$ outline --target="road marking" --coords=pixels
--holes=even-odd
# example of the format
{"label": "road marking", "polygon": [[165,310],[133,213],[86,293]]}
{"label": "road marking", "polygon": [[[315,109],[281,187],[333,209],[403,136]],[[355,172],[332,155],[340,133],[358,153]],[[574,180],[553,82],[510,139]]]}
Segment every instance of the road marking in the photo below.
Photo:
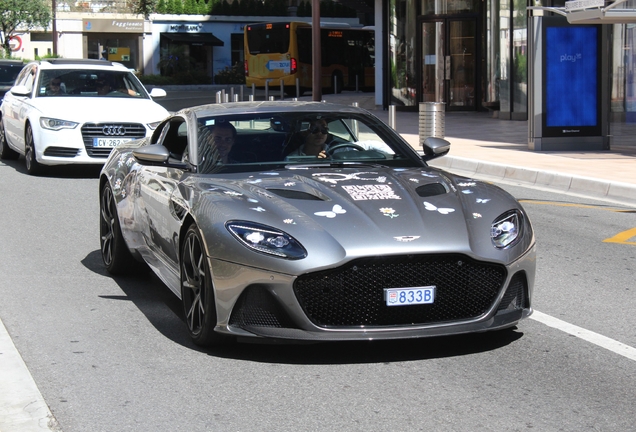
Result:
{"label": "road marking", "polygon": [[626,241],[636,236],[636,228],[633,228],[622,232],[610,238],[603,240],[603,242],[614,243],[633,245],[636,245],[636,242],[632,242]]}
{"label": "road marking", "polygon": [[632,360],[636,361],[636,348],[627,345],[607,337],[566,322],[535,310],[530,318],[549,326],[582,339],[603,348]]}
{"label": "road marking", "polygon": [[59,430],[57,423],[49,409],[22,358],[17,350],[4,325],[0,319],[0,383],[2,387],[0,394],[0,431],[22,432]]}

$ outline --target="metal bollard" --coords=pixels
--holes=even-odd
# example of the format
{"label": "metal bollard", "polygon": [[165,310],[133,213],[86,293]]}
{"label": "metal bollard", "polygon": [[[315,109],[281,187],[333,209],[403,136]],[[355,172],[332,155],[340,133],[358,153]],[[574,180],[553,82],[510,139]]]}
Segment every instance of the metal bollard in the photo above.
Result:
{"label": "metal bollard", "polygon": [[265,84],[265,100],[269,100],[269,81],[270,80],[266,79]]}
{"label": "metal bollard", "polygon": [[227,94],[224,94],[224,101],[225,103],[229,102],[229,94],[225,93]]}
{"label": "metal bollard", "polygon": [[217,91],[216,94],[216,103],[222,103],[222,95],[221,91]]}
{"label": "metal bollard", "polygon": [[271,101],[275,101],[275,97],[274,96],[270,96],[268,100]]}
{"label": "metal bollard", "polygon": [[241,102],[244,101],[244,86],[241,85],[240,88],[240,100]]}
{"label": "metal bollard", "polygon": [[254,94],[250,94],[249,97],[249,102],[253,102],[254,100]]}
{"label": "metal bollard", "polygon": [[429,137],[444,138],[445,136],[445,103],[441,102],[424,102],[419,104],[419,132],[420,146],[423,145],[424,140]]}
{"label": "metal bollard", "polygon": [[284,100],[284,83],[283,79],[280,79],[280,100]]}
{"label": "metal bollard", "polygon": [[238,94],[234,94],[233,97],[233,102],[239,102],[239,96]]}
{"label": "metal bollard", "polygon": [[389,105],[389,126],[395,130],[396,128],[396,106],[394,105]]}
{"label": "metal bollard", "polygon": [[296,98],[300,97],[300,89],[299,78],[296,78]]}
{"label": "metal bollard", "polygon": [[252,97],[251,101],[253,101],[255,97],[255,85],[253,82],[252,87]]}
{"label": "metal bollard", "polygon": [[230,90],[230,100],[233,101],[234,101],[235,97],[234,99],[234,87],[231,87]]}

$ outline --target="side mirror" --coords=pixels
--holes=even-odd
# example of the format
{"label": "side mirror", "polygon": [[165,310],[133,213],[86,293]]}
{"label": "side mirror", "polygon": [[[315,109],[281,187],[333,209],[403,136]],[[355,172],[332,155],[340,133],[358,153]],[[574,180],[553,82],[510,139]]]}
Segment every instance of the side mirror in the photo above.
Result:
{"label": "side mirror", "polygon": [[27,87],[21,85],[19,86],[12,87],[10,91],[13,95],[22,97],[26,97],[30,96],[31,92]]}
{"label": "side mirror", "polygon": [[426,138],[423,144],[424,155],[422,158],[425,162],[433,159],[439,157],[446,155],[450,150],[451,143],[446,140],[441,138],[434,137]]}
{"label": "side mirror", "polygon": [[148,145],[139,148],[133,151],[133,155],[140,163],[145,164],[163,164],[167,162],[170,154],[167,148],[161,145]]}
{"label": "side mirror", "polygon": [[167,95],[166,91],[162,89],[158,88],[153,88],[150,93],[150,96],[153,98],[159,98],[166,97]]}

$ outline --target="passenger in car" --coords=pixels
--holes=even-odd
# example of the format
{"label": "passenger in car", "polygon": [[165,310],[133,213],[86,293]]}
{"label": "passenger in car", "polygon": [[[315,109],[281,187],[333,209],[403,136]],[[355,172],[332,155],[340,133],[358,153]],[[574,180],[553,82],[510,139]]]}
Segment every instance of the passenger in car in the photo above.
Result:
{"label": "passenger in car", "polygon": [[311,121],[308,129],[300,133],[302,143],[299,147],[288,154],[287,156],[315,156],[319,158],[328,158],[326,151],[328,147],[328,144],[331,139],[327,122],[324,118],[319,118]]}
{"label": "passenger in car", "polygon": [[219,164],[225,164],[236,163],[229,157],[236,138],[237,132],[234,126],[228,122],[221,122],[209,127],[203,127],[199,129],[199,171],[204,173],[208,172],[212,172],[214,167]]}
{"label": "passenger in car", "polygon": [[62,82],[60,77],[55,77],[57,78],[53,78],[49,81],[49,85],[47,86],[46,95],[54,96],[62,94],[66,94],[65,93],[62,87]]}

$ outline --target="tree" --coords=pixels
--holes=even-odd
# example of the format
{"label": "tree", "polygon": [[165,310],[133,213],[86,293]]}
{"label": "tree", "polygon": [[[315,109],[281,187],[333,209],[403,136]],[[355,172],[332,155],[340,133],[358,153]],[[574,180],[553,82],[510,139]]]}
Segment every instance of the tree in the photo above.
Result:
{"label": "tree", "polygon": [[51,20],[51,10],[49,5],[43,0],[0,0],[0,30],[3,36],[2,45],[8,57],[11,52],[9,41],[12,34],[16,29],[27,30],[37,27],[47,28]]}
{"label": "tree", "polygon": [[132,12],[139,15],[143,15],[146,20],[149,19],[149,14],[156,12],[157,8],[158,8],[157,4],[157,0],[133,0],[131,3]]}

